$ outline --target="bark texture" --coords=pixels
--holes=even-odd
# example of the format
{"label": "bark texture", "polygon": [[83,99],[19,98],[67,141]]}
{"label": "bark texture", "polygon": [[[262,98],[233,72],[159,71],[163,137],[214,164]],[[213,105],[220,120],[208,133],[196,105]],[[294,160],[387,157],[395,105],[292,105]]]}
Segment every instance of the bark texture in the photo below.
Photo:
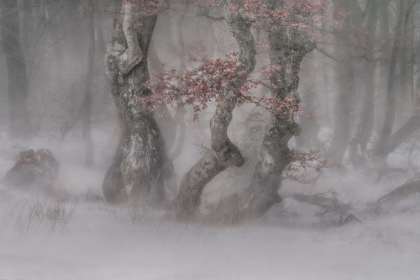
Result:
{"label": "bark texture", "polygon": [[133,4],[124,0],[111,42],[107,45],[105,59],[107,74],[118,113],[121,130],[119,142],[114,160],[105,177],[103,184],[103,189],[106,199],[111,202],[116,202],[126,199],[127,195],[136,196],[140,194],[152,194],[153,200],[159,203],[163,202],[164,196],[164,183],[165,179],[172,168],[172,163],[167,159],[164,140],[157,124],[153,113],[146,102],[141,98],[152,94],[151,90],[144,84],[149,81],[149,76],[147,60],[147,52],[157,18],[157,15],[142,14],[140,5],[144,1],[137,1]]}
{"label": "bark texture", "polygon": [[[232,118],[232,113],[240,94],[228,88],[239,89],[246,80],[247,75],[242,75],[237,81],[231,84],[226,88],[222,97],[210,122],[211,136],[211,149],[191,169],[182,179],[179,193],[174,203],[178,218],[184,219],[192,216],[200,205],[202,192],[207,183],[211,181],[217,174],[231,166],[243,166],[244,160],[237,146],[232,143],[227,135],[227,131]],[[236,11],[227,15],[226,19],[232,34],[235,38],[239,46],[240,51],[238,60],[246,72],[249,73],[253,71],[255,66],[255,47],[254,38],[250,30],[251,22]]]}
{"label": "bark texture", "polygon": [[[300,128],[293,118],[294,113],[286,107],[283,111],[273,113],[270,117],[265,131],[251,183],[247,188],[222,200],[210,214],[209,219],[230,223],[240,222],[245,219],[261,217],[275,204],[281,201],[278,191],[281,184],[281,176],[284,169],[290,162],[290,151],[288,147],[289,140],[300,133]],[[272,68],[271,74],[272,96],[278,100],[284,100],[288,98],[293,98],[297,104],[300,100],[296,94],[299,82],[299,75],[301,63],[305,55],[313,50],[315,46],[307,37],[305,32],[291,30],[281,26],[277,26],[268,32],[269,51]]]}
{"label": "bark texture", "polygon": [[28,92],[28,84],[26,64],[20,41],[19,15],[17,3],[17,0],[1,0],[0,5],[1,12],[0,23],[2,40],[1,43],[6,59],[8,72],[8,95],[10,122],[10,138],[23,139],[30,137],[33,132],[30,120],[30,114],[27,106]]}

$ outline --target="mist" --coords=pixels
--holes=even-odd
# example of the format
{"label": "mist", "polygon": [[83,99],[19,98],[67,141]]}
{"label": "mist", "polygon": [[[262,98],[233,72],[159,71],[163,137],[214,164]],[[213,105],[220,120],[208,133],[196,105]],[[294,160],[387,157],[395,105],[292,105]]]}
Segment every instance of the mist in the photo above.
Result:
{"label": "mist", "polygon": [[208,0],[0,0],[0,279],[333,279],[416,279],[420,272],[420,175],[420,129],[419,20],[420,6],[417,0]]}

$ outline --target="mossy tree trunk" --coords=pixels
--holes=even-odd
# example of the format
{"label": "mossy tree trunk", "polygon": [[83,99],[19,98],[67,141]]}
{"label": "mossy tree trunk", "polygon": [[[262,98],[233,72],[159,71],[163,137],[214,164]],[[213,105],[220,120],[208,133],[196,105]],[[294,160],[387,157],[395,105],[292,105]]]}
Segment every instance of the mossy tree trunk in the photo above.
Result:
{"label": "mossy tree trunk", "polygon": [[124,1],[121,7],[121,12],[118,17],[111,42],[107,45],[105,59],[107,75],[109,80],[113,97],[117,108],[121,132],[119,142],[114,160],[105,177],[103,184],[103,189],[106,199],[111,202],[117,202],[125,199],[129,196],[148,195],[152,194],[154,201],[161,203],[164,198],[164,180],[171,169],[172,165],[167,157],[164,140],[155,119],[154,114],[150,109],[150,104],[141,99],[152,94],[151,90],[144,84],[149,81],[149,76],[147,60],[148,47],[151,39],[157,18],[157,14],[144,14],[142,5],[155,5],[155,1],[136,1],[132,2]]}

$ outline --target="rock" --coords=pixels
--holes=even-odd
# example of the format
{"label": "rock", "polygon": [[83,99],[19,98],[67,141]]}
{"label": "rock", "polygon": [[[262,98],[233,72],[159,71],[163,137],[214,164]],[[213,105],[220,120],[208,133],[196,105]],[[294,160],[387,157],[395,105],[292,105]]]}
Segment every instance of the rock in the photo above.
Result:
{"label": "rock", "polygon": [[5,182],[13,186],[20,187],[31,187],[36,186],[45,189],[51,188],[58,176],[59,170],[59,163],[53,155],[51,151],[47,149],[40,149],[36,151],[32,150],[22,151],[18,156],[15,165],[5,176]]}

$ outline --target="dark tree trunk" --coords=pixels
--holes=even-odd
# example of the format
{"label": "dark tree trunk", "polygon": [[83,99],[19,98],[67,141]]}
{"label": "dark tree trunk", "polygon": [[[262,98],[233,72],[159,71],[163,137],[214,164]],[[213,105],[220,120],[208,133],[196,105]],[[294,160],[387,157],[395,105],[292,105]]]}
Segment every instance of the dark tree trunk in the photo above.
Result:
{"label": "dark tree trunk", "polygon": [[68,34],[68,30],[63,22],[67,22],[59,14],[60,7],[59,2],[54,2],[46,4],[45,10],[40,10],[45,13],[46,21],[49,22],[48,27],[51,34],[53,54],[53,67],[52,76],[53,84],[51,87],[55,89],[59,88],[62,83],[61,75],[63,75],[63,66],[65,59],[65,44],[63,44],[64,38],[63,34]]}
{"label": "dark tree trunk", "polygon": [[[349,152],[349,156],[352,163],[356,168],[361,167],[367,167],[367,145],[371,138],[373,132],[375,116],[375,103],[376,81],[376,77],[375,73],[376,67],[376,62],[370,60],[374,59],[373,55],[374,47],[374,40],[371,40],[370,46],[365,51],[365,55],[369,60],[363,62],[365,82],[364,88],[363,107],[359,125],[358,125],[355,138],[350,143]],[[378,18],[379,3],[375,0],[370,0],[367,9],[367,18],[366,31],[369,32],[371,38],[375,37]]]}
{"label": "dark tree trunk", "polygon": [[395,30],[394,39],[389,70],[387,90],[387,96],[385,122],[380,134],[379,139],[374,149],[374,156],[376,161],[381,165],[385,164],[386,159],[387,155],[386,151],[387,149],[389,138],[391,136],[393,128],[396,112],[396,106],[395,85],[397,61],[399,56],[402,42],[401,42],[403,34],[405,33],[407,12],[409,1],[407,0],[401,0],[400,3],[399,12],[397,20],[397,25]]}
{"label": "dark tree trunk", "polygon": [[[351,116],[352,114],[356,96],[355,85],[355,79],[354,66],[351,60],[337,63],[336,68],[336,77],[338,92],[337,100],[334,107],[334,128],[332,142],[328,151],[328,158],[336,163],[341,164],[350,141],[351,125]],[[335,36],[336,45],[335,48],[335,56],[342,59],[347,60],[352,56],[352,41],[348,29],[356,22],[360,24],[358,17],[360,17],[357,1],[340,0],[334,2],[334,10],[336,14],[341,10],[350,11],[351,15],[347,16],[344,25],[345,30],[338,30]]]}
{"label": "dark tree trunk", "polygon": [[88,20],[89,42],[87,58],[87,68],[86,83],[84,103],[83,124],[83,136],[86,147],[86,160],[85,162],[88,167],[93,166],[94,158],[93,144],[91,134],[92,105],[92,96],[93,76],[95,57],[95,39],[94,16],[94,0],[89,0],[88,4],[89,12]]}
{"label": "dark tree trunk", "polygon": [[164,180],[173,166],[167,157],[164,140],[155,119],[154,114],[150,109],[150,105],[141,99],[153,94],[145,84],[149,79],[147,58],[148,48],[157,18],[157,15],[142,14],[140,6],[143,1],[136,1],[134,6],[129,1],[125,1],[118,19],[111,42],[107,45],[105,59],[107,74],[118,113],[121,130],[119,143],[114,160],[105,177],[103,184],[103,189],[106,199],[111,202],[116,202],[126,199],[128,195],[153,194],[153,199],[158,203],[163,202],[164,190]]}
{"label": "dark tree trunk", "polygon": [[74,54],[78,54],[78,53],[83,51],[81,47],[80,41],[82,40],[81,33],[82,28],[81,21],[82,17],[80,9],[81,0],[72,0],[68,2],[68,17],[67,19],[68,23],[67,27],[70,33],[69,35],[70,41],[68,45],[71,48],[67,49],[67,50],[70,55]]}
{"label": "dark tree trunk", "polygon": [[[184,177],[181,182],[179,193],[174,203],[176,212],[178,218],[187,219],[191,217],[200,205],[201,201],[201,195],[204,188],[216,175],[232,166],[243,166],[244,160],[239,150],[230,140],[227,134],[228,127],[232,119],[232,112],[236,105],[236,102],[239,96],[237,92],[226,89],[223,96],[219,101],[217,108],[210,122],[211,136],[211,148],[189,171]],[[241,62],[246,73],[251,73],[255,66],[255,47],[254,38],[250,30],[251,24],[249,20],[244,18],[239,12],[235,11],[228,15],[227,21],[231,32],[238,44],[240,52],[238,61]],[[234,85],[234,88],[240,88],[246,81],[247,75],[242,75]]]}
{"label": "dark tree trunk", "polygon": [[30,114],[27,106],[28,90],[28,84],[26,64],[20,41],[19,18],[19,14],[17,4],[17,0],[0,0],[1,16],[0,20],[2,40],[2,47],[7,61],[8,77],[8,93],[10,124],[10,138],[14,138],[18,139],[27,138],[31,136],[33,132],[30,120]]}
{"label": "dark tree trunk", "polygon": [[23,5],[24,10],[23,17],[22,35],[23,49],[24,53],[27,58],[30,53],[31,41],[32,41],[35,30],[35,28],[34,30],[35,24],[33,14],[33,9],[35,9],[31,6],[33,5],[32,0],[24,0]]}

